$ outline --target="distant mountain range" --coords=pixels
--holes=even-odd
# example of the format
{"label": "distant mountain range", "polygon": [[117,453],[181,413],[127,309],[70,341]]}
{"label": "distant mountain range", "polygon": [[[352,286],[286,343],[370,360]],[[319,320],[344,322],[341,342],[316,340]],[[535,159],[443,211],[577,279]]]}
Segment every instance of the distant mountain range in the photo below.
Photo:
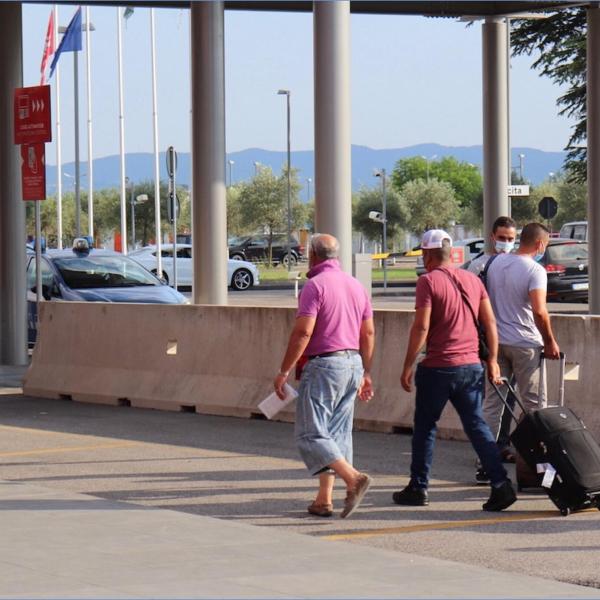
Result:
{"label": "distant mountain range", "polygon": [[[356,191],[362,186],[373,187],[376,183],[372,170],[384,168],[390,173],[398,159],[422,155],[432,161],[448,156],[480,166],[482,165],[482,146],[445,146],[431,143],[393,149],[374,149],[363,146],[352,145],[352,188]],[[524,178],[536,185],[549,177],[549,173],[556,173],[561,170],[566,152],[547,152],[532,148],[519,147],[512,149],[512,166],[519,170],[519,154],[523,154]],[[280,172],[286,161],[286,152],[264,150],[259,148],[252,148],[228,154],[226,160],[234,161],[231,170],[233,183],[252,178],[255,172],[255,162],[272,168],[275,173]],[[94,189],[116,187],[120,186],[120,161],[118,155],[94,159]],[[126,155],[126,173],[135,183],[153,179],[153,155],[149,153],[131,153]],[[292,153],[292,166],[298,168],[300,181],[306,189],[308,177],[314,181],[314,151],[297,151]],[[178,153],[177,183],[185,185],[190,185],[190,153]],[[56,192],[56,165],[47,165],[47,188],[50,195]],[[72,177],[63,178],[63,190],[70,190],[73,185],[74,163],[63,164],[63,172]],[[166,179],[165,153],[160,154],[161,179]],[[82,188],[87,187],[87,177],[82,175]],[[83,162],[80,167],[83,174],[88,170]],[[227,164],[227,182],[229,182],[229,165]],[[302,193],[302,200],[308,197]]]}

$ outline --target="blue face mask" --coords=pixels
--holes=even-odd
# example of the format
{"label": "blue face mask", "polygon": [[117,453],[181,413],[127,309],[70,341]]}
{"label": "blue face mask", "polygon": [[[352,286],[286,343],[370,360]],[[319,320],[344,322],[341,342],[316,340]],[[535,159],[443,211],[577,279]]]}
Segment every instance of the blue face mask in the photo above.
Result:
{"label": "blue face mask", "polygon": [[496,252],[501,253],[509,253],[513,250],[514,246],[514,242],[502,241],[495,241],[495,248]]}
{"label": "blue face mask", "polygon": [[537,254],[533,257],[536,262],[540,262],[544,255],[544,253],[540,253],[542,254]]}

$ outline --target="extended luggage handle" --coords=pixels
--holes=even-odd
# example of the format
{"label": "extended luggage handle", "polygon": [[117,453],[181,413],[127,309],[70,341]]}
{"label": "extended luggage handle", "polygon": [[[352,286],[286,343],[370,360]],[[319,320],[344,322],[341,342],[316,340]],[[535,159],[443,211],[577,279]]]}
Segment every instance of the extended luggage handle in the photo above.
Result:
{"label": "extended luggage handle", "polygon": [[504,386],[506,386],[507,391],[506,395],[503,395],[500,389],[494,381],[490,380],[490,383],[493,387],[495,391],[502,401],[505,407],[510,413],[516,423],[518,423],[519,419],[513,409],[508,402],[509,394],[514,397],[522,412],[526,412],[524,405],[516,392],[508,377],[501,377],[500,380]]}
{"label": "extended luggage handle", "polygon": [[[490,380],[492,386],[515,421],[518,422],[518,417],[507,401],[508,397],[512,394],[523,413],[527,412],[522,402],[510,380],[506,377],[501,377],[500,380],[507,390],[506,395],[503,395],[500,389],[494,382]],[[546,363],[547,359],[543,351],[540,353],[540,379],[538,391],[539,408],[547,408],[547,392],[545,398],[541,391],[546,387],[547,371]],[[566,361],[565,353],[561,351],[559,354],[559,405],[564,407],[564,388]]]}
{"label": "extended luggage handle", "polygon": [[[541,351],[540,358],[540,375],[538,391],[539,408],[545,408],[548,406],[547,379],[547,367],[546,363],[547,359],[543,350]],[[559,354],[559,406],[564,406],[564,389],[565,381],[566,359],[565,353],[561,351]],[[543,390],[546,389],[546,393],[544,397]]]}

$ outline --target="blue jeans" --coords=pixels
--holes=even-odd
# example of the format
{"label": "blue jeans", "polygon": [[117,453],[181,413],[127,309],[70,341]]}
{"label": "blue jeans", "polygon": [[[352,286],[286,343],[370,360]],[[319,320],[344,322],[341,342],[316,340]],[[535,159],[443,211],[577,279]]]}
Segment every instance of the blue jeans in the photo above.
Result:
{"label": "blue jeans", "polygon": [[311,474],[315,475],[327,468],[330,464],[343,457],[352,464],[352,430],[355,398],[364,373],[360,355],[356,355],[314,358],[305,365],[301,378],[296,406],[295,438],[301,456]]}
{"label": "blue jeans", "polygon": [[481,408],[484,385],[484,368],[479,364],[454,367],[438,368],[418,366],[415,379],[416,389],[414,428],[412,443],[411,486],[427,489],[432,461],[438,421],[448,400],[452,403],[460,418],[465,431],[493,485],[499,485],[507,479],[507,473],[502,464],[496,441],[483,417]]}

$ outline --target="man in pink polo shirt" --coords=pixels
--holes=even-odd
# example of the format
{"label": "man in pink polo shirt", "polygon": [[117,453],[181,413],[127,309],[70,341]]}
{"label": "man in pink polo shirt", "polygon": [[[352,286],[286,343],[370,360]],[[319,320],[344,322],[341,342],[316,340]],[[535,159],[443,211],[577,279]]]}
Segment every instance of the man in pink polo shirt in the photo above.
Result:
{"label": "man in pink polo shirt", "polygon": [[326,518],[333,515],[332,493],[336,474],[343,479],[347,487],[347,495],[341,517],[346,518],[358,507],[370,485],[372,478],[352,467],[352,431],[354,404],[357,394],[362,401],[368,401],[373,395],[370,370],[374,346],[374,333],[372,309],[368,294],[360,283],[341,269],[338,261],[339,243],[332,235],[315,234],[311,241],[309,280],[302,289],[296,320],[280,370],[274,381],[275,390],[280,398],[284,398],[283,387],[293,366],[304,355],[308,360],[302,372],[296,409],[295,436],[301,456],[312,475],[319,475],[319,490],[315,500],[308,508],[308,513]]}

